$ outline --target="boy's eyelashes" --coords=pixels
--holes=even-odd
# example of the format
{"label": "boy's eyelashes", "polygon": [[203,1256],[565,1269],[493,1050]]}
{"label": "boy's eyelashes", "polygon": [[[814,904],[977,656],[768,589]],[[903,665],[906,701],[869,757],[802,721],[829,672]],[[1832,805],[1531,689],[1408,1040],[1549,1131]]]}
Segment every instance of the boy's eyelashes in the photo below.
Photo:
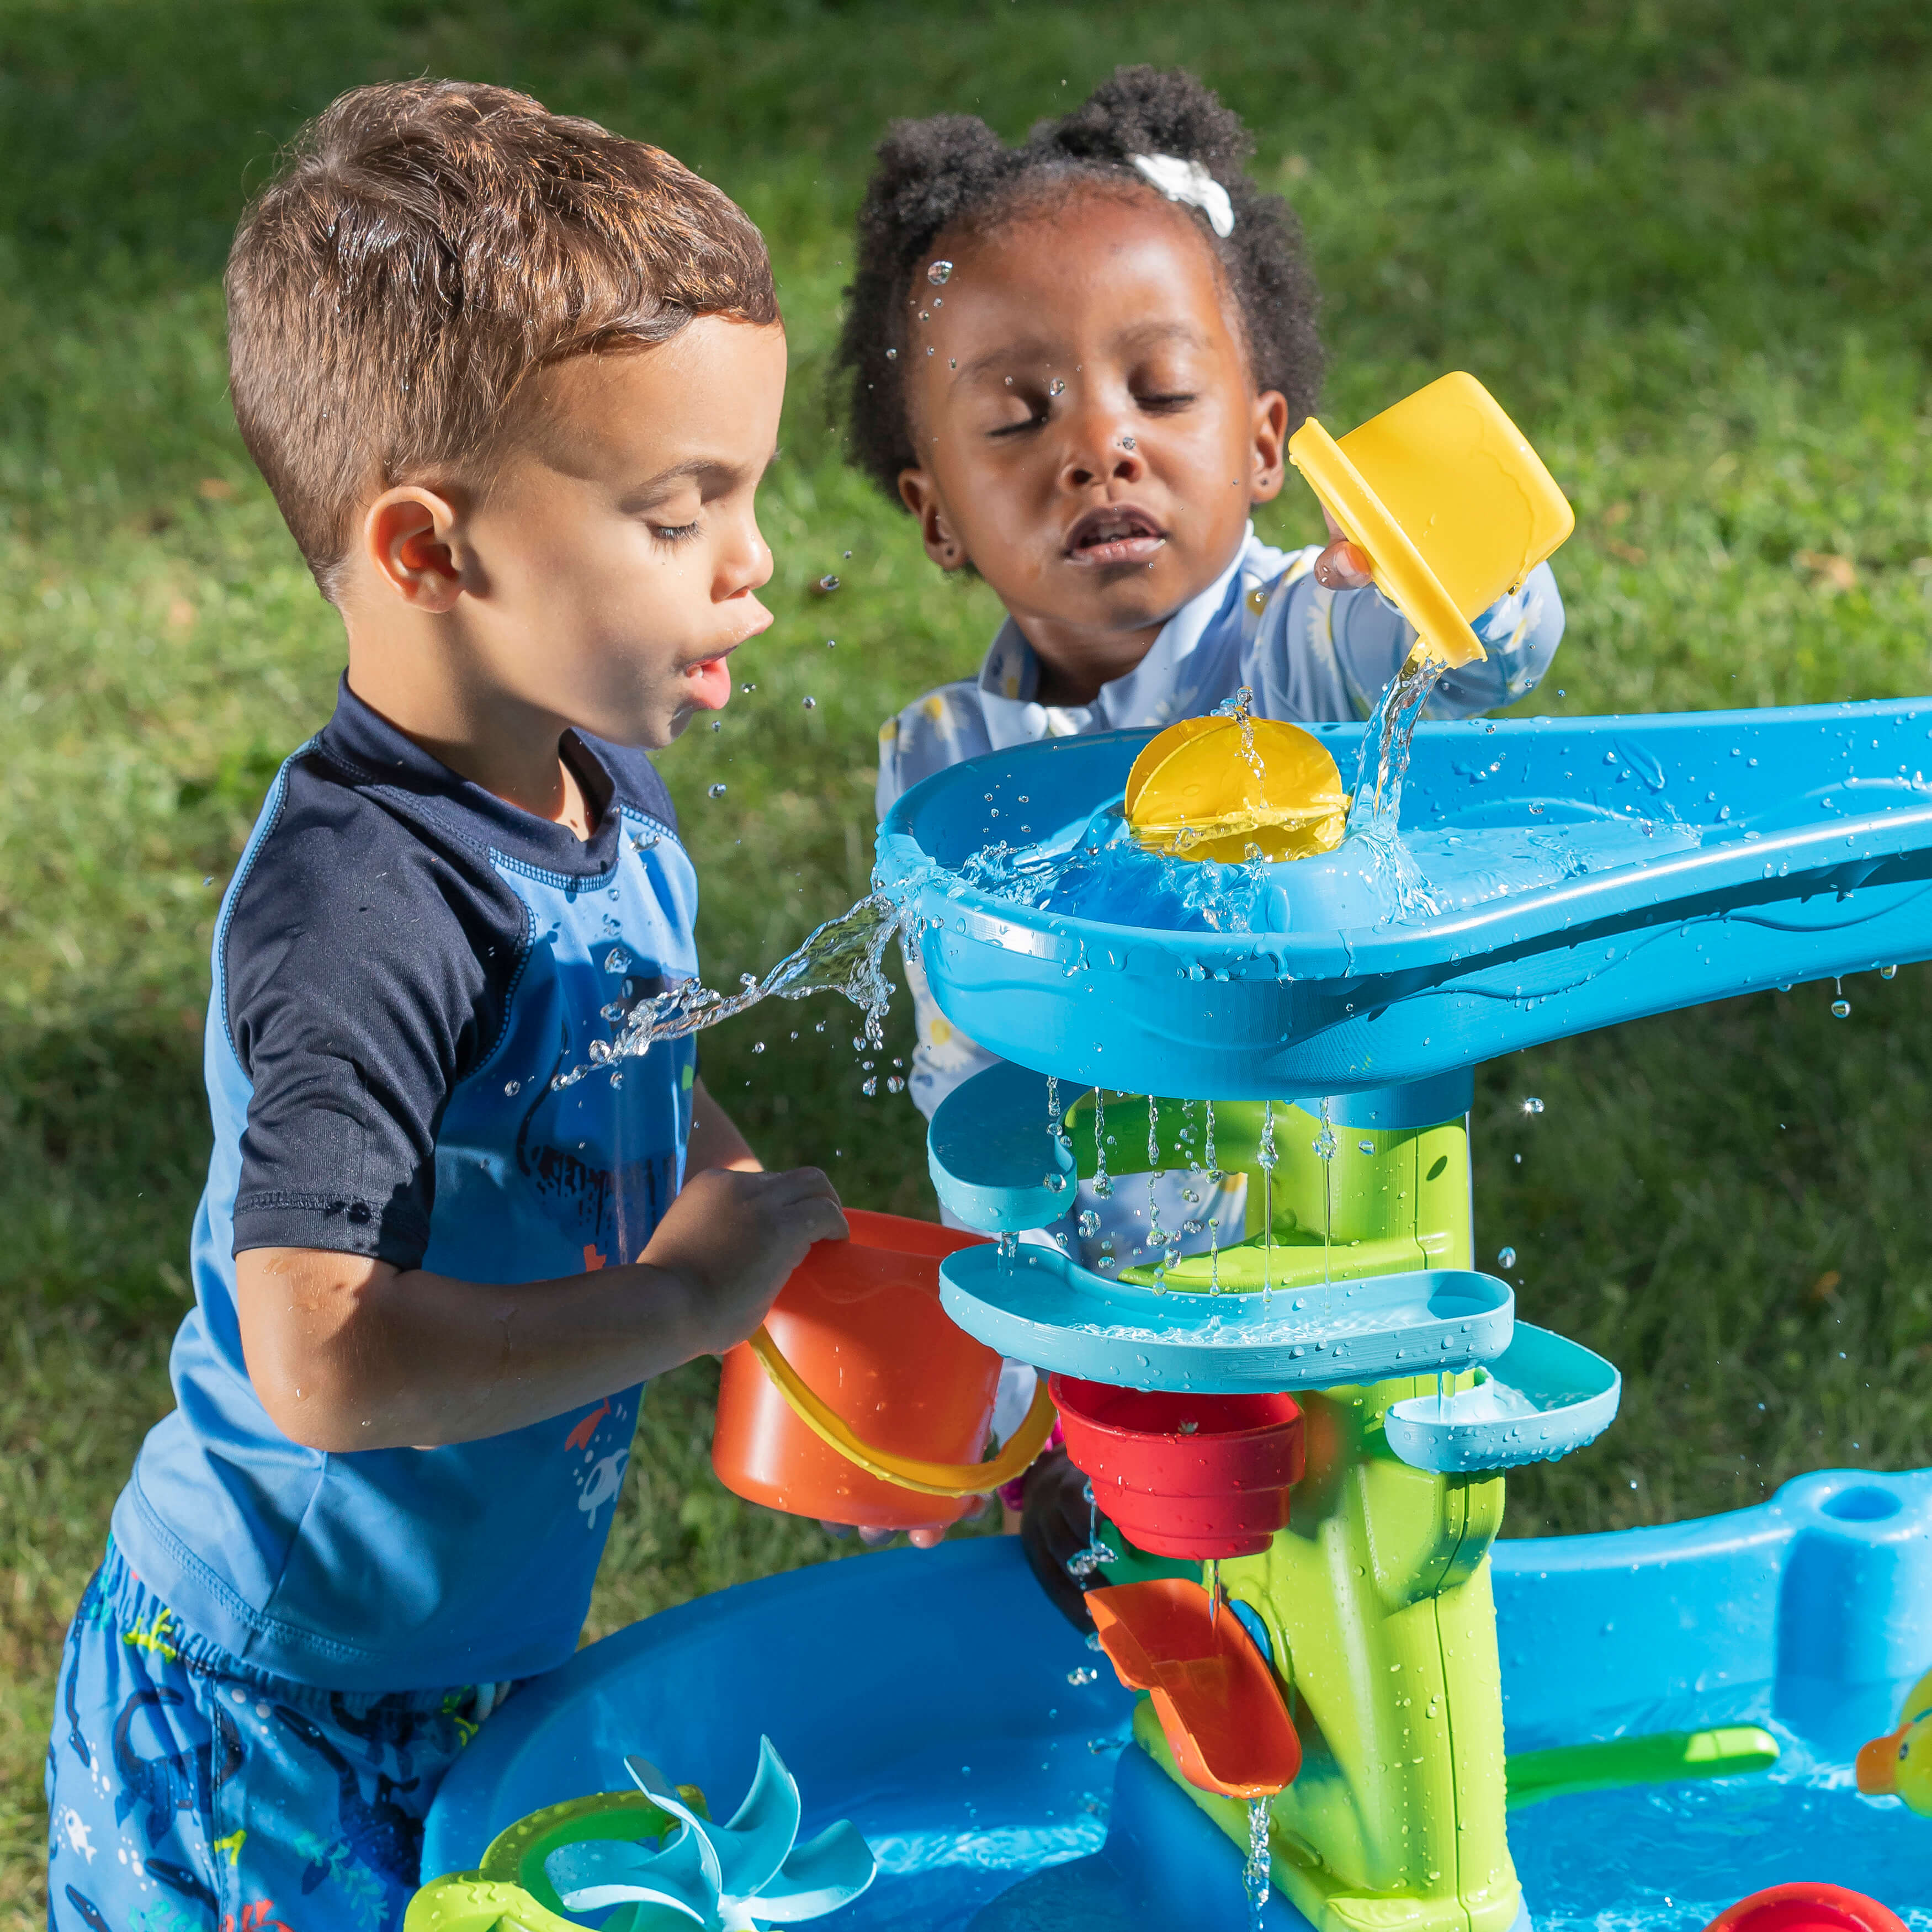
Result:
{"label": "boy's eyelashes", "polygon": [[652,523],[647,526],[654,540],[670,545],[675,545],[690,540],[698,535],[700,528],[700,520],[694,520],[681,525],[665,525]]}

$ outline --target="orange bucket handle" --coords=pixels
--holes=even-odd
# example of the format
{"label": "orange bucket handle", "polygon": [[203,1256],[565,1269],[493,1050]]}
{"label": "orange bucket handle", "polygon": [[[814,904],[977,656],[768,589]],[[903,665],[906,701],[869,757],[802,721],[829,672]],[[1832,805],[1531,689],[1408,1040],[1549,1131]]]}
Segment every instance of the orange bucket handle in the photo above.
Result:
{"label": "orange bucket handle", "polygon": [[867,1445],[810,1390],[784,1357],[767,1328],[762,1324],[748,1339],[748,1346],[784,1399],[804,1424],[837,1452],[872,1475],[919,1493],[951,1499],[989,1492],[1020,1475],[1038,1458],[1050,1436],[1057,1415],[1045,1376],[1041,1376],[1026,1418],[992,1460],[982,1464],[966,1465],[926,1461]]}

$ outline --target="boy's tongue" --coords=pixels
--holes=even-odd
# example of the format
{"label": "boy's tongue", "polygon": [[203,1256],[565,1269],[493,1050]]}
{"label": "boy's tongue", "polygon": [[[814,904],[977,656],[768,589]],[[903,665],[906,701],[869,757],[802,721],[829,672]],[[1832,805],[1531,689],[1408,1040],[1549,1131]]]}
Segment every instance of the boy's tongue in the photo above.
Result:
{"label": "boy's tongue", "polygon": [[686,669],[691,701],[700,710],[721,710],[727,705],[730,692],[730,675],[727,658],[722,656],[701,661]]}

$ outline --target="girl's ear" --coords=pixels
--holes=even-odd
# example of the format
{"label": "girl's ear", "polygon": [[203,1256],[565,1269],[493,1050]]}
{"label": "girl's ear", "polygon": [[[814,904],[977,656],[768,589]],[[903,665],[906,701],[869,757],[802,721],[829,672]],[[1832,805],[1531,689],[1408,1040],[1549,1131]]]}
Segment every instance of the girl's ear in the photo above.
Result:
{"label": "girl's ear", "polygon": [[1280,492],[1285,478],[1284,457],[1288,434],[1288,404],[1282,393],[1271,390],[1261,392],[1254,398],[1252,430],[1253,466],[1250,488],[1250,501],[1256,504],[1271,500]]}
{"label": "girl's ear", "polygon": [[897,482],[902,502],[919,521],[922,542],[928,557],[944,571],[956,571],[965,568],[970,561],[964,548],[952,530],[945,513],[934,479],[923,469],[910,468],[900,471]]}

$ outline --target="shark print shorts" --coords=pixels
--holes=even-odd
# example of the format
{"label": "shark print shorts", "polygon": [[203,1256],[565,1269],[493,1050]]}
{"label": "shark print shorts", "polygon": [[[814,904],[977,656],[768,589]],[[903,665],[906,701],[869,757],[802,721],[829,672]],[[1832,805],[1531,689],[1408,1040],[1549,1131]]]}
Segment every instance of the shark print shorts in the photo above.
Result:
{"label": "shark print shorts", "polygon": [[105,1561],[86,1590],[66,1641],[47,1768],[49,1932],[397,1932],[418,1883],[424,1814],[450,1765],[507,1688],[490,1685],[387,1694],[323,1690],[256,1672],[190,1631],[136,1577],[110,1540]]}

